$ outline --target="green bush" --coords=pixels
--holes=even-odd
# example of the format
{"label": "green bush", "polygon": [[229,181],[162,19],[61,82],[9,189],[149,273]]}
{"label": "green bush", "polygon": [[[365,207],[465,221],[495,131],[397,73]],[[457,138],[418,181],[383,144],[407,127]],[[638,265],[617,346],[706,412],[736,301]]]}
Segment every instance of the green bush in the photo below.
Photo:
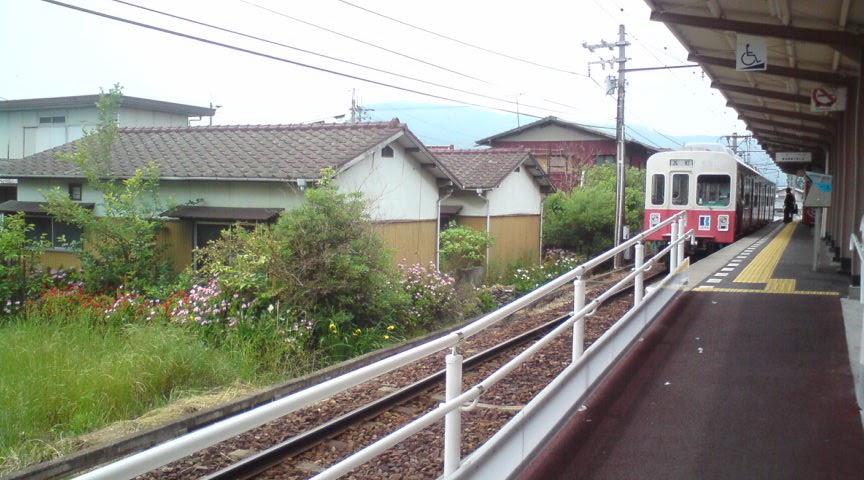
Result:
{"label": "green bush", "polygon": [[[589,258],[610,249],[614,246],[614,239],[616,192],[616,173],[614,164],[589,168],[586,172],[585,184],[568,192],[558,192],[549,197],[544,204],[544,245],[573,251]],[[625,223],[634,233],[642,230],[644,206],[644,171],[628,167],[626,174],[625,205]]]}
{"label": "green bush", "polygon": [[485,232],[451,222],[449,226],[440,235],[440,252],[441,260],[447,271],[454,272],[473,267],[482,266],[486,257],[486,249],[493,244],[493,239]]}
{"label": "green bush", "polygon": [[585,258],[560,249],[550,249],[546,253],[542,263],[533,265],[527,265],[515,264],[509,271],[504,282],[514,287],[518,293],[524,294],[534,290],[554,279],[575,268],[585,260]]}
{"label": "green bush", "polygon": [[432,262],[426,267],[419,264],[408,265],[402,264],[398,266],[401,276],[401,287],[408,297],[403,323],[407,327],[416,329],[437,327],[462,313],[460,306],[454,278],[448,274],[439,273]]}

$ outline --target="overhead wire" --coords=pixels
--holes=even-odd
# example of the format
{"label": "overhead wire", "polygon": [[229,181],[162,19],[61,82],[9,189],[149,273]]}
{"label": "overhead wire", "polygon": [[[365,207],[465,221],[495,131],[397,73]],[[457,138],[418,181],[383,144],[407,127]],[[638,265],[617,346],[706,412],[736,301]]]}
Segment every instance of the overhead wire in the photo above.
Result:
{"label": "overhead wire", "polygon": [[[310,69],[324,73],[331,74],[372,84],[432,98],[483,108],[528,116],[535,118],[541,118],[541,116],[499,107],[491,106],[454,98],[379,81],[329,69],[237,46],[145,23],[65,3],[55,0],[43,0],[43,1],[89,14],[132,25],[224,48]],[[495,100],[505,103],[510,102],[496,97]],[[472,95],[483,96],[480,94],[472,93]],[[544,108],[531,106],[531,108]]]}
{"label": "overhead wire", "polygon": [[382,50],[395,55],[444,71],[473,80],[483,83],[490,83],[485,80],[432,63],[418,58],[359,39],[328,28],[317,25],[276,10],[258,4],[249,0],[237,0],[249,5],[292,20],[317,29],[369,46],[373,48]]}
{"label": "overhead wire", "polygon": [[588,77],[588,75],[543,64],[486,48],[448,36],[439,33],[398,19],[381,13],[345,0],[336,0],[341,3],[400,24],[426,33],[435,36],[478,50],[519,62],[550,70],[579,76]]}
{"label": "overhead wire", "polygon": [[[366,65],[304,49],[279,42],[252,35],[185,17],[133,3],[125,0],[111,0],[111,1],[150,12],[235,35],[312,55],[385,74],[412,81],[471,95],[502,102],[508,102],[508,100],[434,82]],[[543,107],[528,105],[523,105],[532,108],[542,109]]]}

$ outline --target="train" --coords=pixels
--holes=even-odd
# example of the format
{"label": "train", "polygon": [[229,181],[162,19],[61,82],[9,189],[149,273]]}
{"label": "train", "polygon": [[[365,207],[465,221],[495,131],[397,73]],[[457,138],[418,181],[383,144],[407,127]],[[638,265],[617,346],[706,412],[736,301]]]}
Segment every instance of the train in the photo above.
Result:
{"label": "train", "polygon": [[[712,251],[732,243],[743,236],[773,221],[774,215],[775,184],[734,154],[732,150],[722,145],[706,144],[692,144],[677,150],[663,151],[652,155],[646,162],[646,185],[644,223],[646,229],[683,210],[687,210],[685,231],[694,228],[696,236],[695,250]],[[655,242],[668,242],[671,235],[671,227],[648,236],[645,240]]]}

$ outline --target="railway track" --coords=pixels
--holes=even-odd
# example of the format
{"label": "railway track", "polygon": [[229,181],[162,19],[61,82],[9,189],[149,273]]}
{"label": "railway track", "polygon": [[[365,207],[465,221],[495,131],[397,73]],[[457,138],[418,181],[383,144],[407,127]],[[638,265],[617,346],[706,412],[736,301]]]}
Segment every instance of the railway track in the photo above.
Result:
{"label": "railway track", "polygon": [[[444,399],[443,352],[433,358],[389,374],[384,378],[345,392],[344,398],[334,400],[339,405],[360,405],[325,421],[320,414],[321,404],[300,411],[212,448],[145,475],[141,479],[167,479],[308,478],[352,452],[360,449],[424,412],[434,408]],[[535,368],[524,368],[484,396],[478,408],[463,414],[463,456],[477,448],[514,415],[570,362],[571,348],[569,336],[564,336],[546,348],[538,358],[545,363],[542,377],[530,372]],[[466,356],[464,385],[469,385],[486,376],[567,318],[572,306],[572,298],[564,291],[558,299],[530,312],[517,314],[484,342],[467,341],[460,352]],[[434,478],[440,476],[443,421],[412,438],[406,444],[357,469],[349,478]],[[633,295],[625,289],[586,320],[586,347],[630,307]],[[598,282],[591,290],[602,291],[607,282]],[[314,424],[314,428],[302,430],[298,424]],[[270,438],[271,446],[263,446],[265,438]],[[356,398],[372,398],[357,403]]]}
{"label": "railway track", "polygon": [[[192,455],[143,475],[139,479],[308,478],[326,466],[359,449],[423,412],[430,410],[443,400],[443,380],[441,376],[445,352],[440,353],[383,376]],[[530,343],[561,322],[572,309],[572,288],[562,287],[554,296],[518,313],[488,330],[489,334],[470,338],[460,346],[460,353],[469,359],[465,367],[464,385],[472,384],[517,354]],[[474,450],[511,417],[569,363],[571,345],[568,336],[553,343],[538,357],[547,363],[544,378],[512,378],[489,391],[478,408],[464,414],[463,456]],[[406,445],[412,445],[410,453],[396,449],[357,469],[352,478],[429,478],[440,476],[443,423],[417,435]],[[630,290],[624,290],[605,303],[585,324],[585,347],[590,346],[632,303]],[[9,478],[61,478],[113,459],[121,449],[110,445],[100,454],[91,452],[75,462],[60,460],[54,468],[23,475],[13,473]],[[588,297],[615,282],[616,272],[588,280]],[[143,445],[153,443],[144,436],[136,441]],[[207,424],[220,420],[211,414]],[[227,417],[237,412],[227,408]],[[411,459],[408,465],[403,464],[406,457]]]}

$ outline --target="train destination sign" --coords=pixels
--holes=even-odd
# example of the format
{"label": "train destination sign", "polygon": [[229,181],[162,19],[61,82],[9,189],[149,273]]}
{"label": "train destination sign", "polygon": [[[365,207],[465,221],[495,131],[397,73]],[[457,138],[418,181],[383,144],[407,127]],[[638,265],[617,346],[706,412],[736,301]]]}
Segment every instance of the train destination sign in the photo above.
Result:
{"label": "train destination sign", "polygon": [[811,181],[811,185],[803,203],[804,207],[831,207],[832,181],[832,176],[813,172],[805,172],[807,177]]}
{"label": "train destination sign", "polygon": [[812,160],[812,152],[775,152],[775,163],[810,163]]}

